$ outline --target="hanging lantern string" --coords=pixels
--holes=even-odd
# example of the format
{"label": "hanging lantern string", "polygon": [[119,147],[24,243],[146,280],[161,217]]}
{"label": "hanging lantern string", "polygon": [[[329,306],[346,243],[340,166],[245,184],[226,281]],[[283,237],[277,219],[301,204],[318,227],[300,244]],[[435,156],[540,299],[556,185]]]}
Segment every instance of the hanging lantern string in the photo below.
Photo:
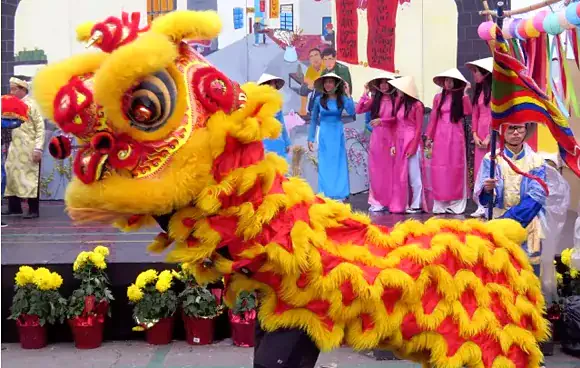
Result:
{"label": "hanging lantern string", "polygon": [[[562,0],[545,0],[538,3],[518,9],[512,10],[506,10],[503,15],[503,17],[509,17],[514,15],[521,14],[529,12],[548,6],[550,6],[561,1]],[[480,15],[486,15],[490,16],[497,17],[497,10],[492,10],[487,6],[486,8],[487,1],[484,1],[484,10],[479,12]],[[563,4],[567,5],[572,1],[570,0],[566,0]]]}

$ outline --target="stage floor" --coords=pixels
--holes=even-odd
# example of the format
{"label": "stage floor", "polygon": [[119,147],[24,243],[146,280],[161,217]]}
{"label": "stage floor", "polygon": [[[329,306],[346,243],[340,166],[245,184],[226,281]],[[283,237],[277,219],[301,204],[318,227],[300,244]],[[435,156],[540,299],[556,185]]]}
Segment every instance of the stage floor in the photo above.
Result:
{"label": "stage floor", "polygon": [[[74,226],[64,211],[64,204],[60,202],[41,202],[41,215],[40,219],[26,220],[19,217],[9,216],[3,216],[2,220],[9,225],[1,230],[1,265],[72,263],[80,251],[93,249],[96,245],[103,244],[111,248],[110,263],[161,263],[164,259],[164,255],[146,253],[146,247],[149,243],[160,230],[156,228],[151,228],[131,233],[124,233],[107,225],[88,225]],[[373,222],[387,226],[391,226],[398,222],[410,218],[415,218],[423,221],[432,216],[428,214],[410,215],[397,215],[381,213],[371,215]],[[573,247],[573,229],[577,214],[569,210],[568,220],[561,239],[571,239],[560,243],[562,248]],[[368,211],[367,194],[351,195],[350,202],[353,208],[362,211]],[[466,212],[468,214],[474,210],[474,204],[470,203]],[[464,216],[446,216],[457,218],[464,218]]]}

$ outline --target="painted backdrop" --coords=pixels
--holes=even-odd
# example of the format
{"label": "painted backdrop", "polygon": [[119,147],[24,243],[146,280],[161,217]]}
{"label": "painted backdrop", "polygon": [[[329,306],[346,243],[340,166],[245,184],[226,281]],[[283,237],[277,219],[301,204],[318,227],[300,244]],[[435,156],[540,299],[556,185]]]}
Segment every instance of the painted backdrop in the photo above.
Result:
{"label": "painted backdrop", "polygon": [[[218,11],[223,22],[223,34],[210,42],[198,42],[192,39],[191,44],[231,78],[241,83],[256,80],[264,72],[282,77],[287,82],[282,90],[285,101],[284,108],[293,145],[305,147],[309,115],[299,115],[301,104],[300,87],[309,64],[309,51],[314,48],[322,50],[329,47],[337,50],[338,61],[349,67],[352,78],[353,97],[358,100],[367,81],[383,69],[415,77],[423,101],[429,108],[437,88],[432,82],[432,75],[457,65],[465,72],[463,65],[466,61],[488,56],[489,50],[477,36],[479,1],[457,0],[149,0],[2,0],[3,29],[2,34],[3,65],[2,88],[6,92],[8,78],[11,73],[32,76],[48,62],[54,62],[85,50],[75,39],[75,28],[79,23],[90,20],[101,20],[110,15],[118,15],[122,11],[142,13],[142,25],[167,11],[189,9]],[[352,193],[368,190],[367,156],[368,133],[364,131],[364,117],[359,116],[356,120],[345,124]],[[56,162],[46,153],[43,161],[41,186],[43,199],[62,199],[64,190],[71,176],[70,161]],[[305,154],[300,164],[301,174],[317,189],[316,160],[312,155]],[[47,139],[58,132],[51,123],[47,122]]]}

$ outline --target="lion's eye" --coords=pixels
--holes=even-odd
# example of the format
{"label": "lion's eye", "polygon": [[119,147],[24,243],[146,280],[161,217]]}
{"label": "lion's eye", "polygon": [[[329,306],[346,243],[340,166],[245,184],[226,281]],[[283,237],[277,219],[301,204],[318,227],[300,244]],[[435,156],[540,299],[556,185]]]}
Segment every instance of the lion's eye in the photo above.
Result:
{"label": "lion's eye", "polygon": [[162,127],[174,111],[177,92],[175,83],[167,71],[162,71],[147,77],[140,81],[138,85],[131,90],[127,97],[126,110],[126,114],[131,121],[131,125],[143,131],[154,131]]}

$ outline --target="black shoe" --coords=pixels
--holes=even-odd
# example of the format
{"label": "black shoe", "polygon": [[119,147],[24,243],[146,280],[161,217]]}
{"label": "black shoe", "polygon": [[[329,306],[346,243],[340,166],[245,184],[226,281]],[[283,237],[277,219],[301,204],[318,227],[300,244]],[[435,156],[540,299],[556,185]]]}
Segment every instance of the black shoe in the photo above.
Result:
{"label": "black shoe", "polygon": [[39,214],[38,213],[31,212],[27,213],[27,214],[23,216],[23,219],[32,219],[39,218]]}
{"label": "black shoe", "polygon": [[2,222],[1,223],[1,227],[3,228],[8,226],[6,223]]}

